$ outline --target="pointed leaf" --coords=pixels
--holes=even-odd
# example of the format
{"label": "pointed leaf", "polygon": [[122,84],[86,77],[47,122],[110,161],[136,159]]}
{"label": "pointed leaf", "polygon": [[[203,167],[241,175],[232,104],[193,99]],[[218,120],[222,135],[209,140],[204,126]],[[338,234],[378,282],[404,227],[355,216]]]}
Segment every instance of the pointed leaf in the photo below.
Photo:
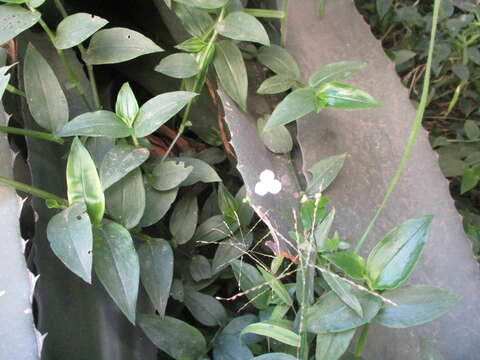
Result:
{"label": "pointed leaf", "polygon": [[89,216],[93,224],[99,224],[103,218],[105,207],[105,201],[98,174],[94,163],[88,152],[79,139],[75,138],[72,144],[68,158],[66,171],[68,198],[70,205],[78,201],[85,202]]}
{"label": "pointed leaf", "polygon": [[330,212],[322,221],[316,228],[314,232],[314,236],[316,244],[317,250],[321,251],[327,248],[326,247],[328,236],[329,233],[335,216],[335,209],[332,209]]}
{"label": "pointed leaf", "polygon": [[128,82],[123,84],[117,96],[115,111],[117,116],[124,121],[127,126],[131,127],[133,124],[139,111],[139,106],[136,98]]}
{"label": "pointed leaf", "polygon": [[301,74],[297,63],[293,57],[289,54],[287,50],[280,46],[276,45],[272,45],[268,47],[263,47],[257,52],[257,57],[260,63],[267,67],[275,73],[290,79],[300,81],[301,79]]}
{"label": "pointed leaf", "polygon": [[117,117],[115,113],[103,110],[93,112],[89,112],[79,115],[64,125],[58,135],[63,137],[74,136],[84,136],[97,137],[102,136],[112,138],[124,138],[132,135],[132,129],[130,128]]}
{"label": "pointed leaf", "polygon": [[338,360],[344,354],[348,347],[355,333],[355,329],[337,333],[317,334],[316,343],[316,349],[315,360]]}
{"label": "pointed leaf", "polygon": [[324,107],[337,109],[348,110],[368,109],[374,107],[381,107],[382,105],[371,96],[365,92],[355,87],[348,85],[334,82],[322,84],[316,93],[317,98],[325,99]]}
{"label": "pointed leaf", "polygon": [[158,45],[143,35],[135,31],[129,29],[117,27],[98,31],[92,38],[85,55],[84,61],[88,64],[93,65],[118,63],[130,60],[140,56],[163,51]]}
{"label": "pointed leaf", "polygon": [[136,306],[139,282],[139,263],[132,239],[129,233],[125,228],[118,224],[112,222],[94,230],[94,254],[93,261],[96,274],[107,291],[120,309],[132,324],[135,324]]}
{"label": "pointed leaf", "polygon": [[227,223],[224,219],[222,215],[217,215],[209,218],[199,225],[193,237],[194,241],[200,244],[208,243],[217,242],[226,238],[233,235],[233,233],[237,230],[239,226],[237,222]]}
{"label": "pointed leaf", "polygon": [[264,130],[265,125],[268,121],[269,117],[267,114],[267,116],[261,117],[257,120],[257,127],[261,138],[264,144],[270,151],[274,153],[279,154],[289,153],[293,148],[293,140],[290,133],[286,127],[282,125],[275,127],[270,130]]}
{"label": "pointed leaf", "polygon": [[152,185],[156,190],[163,191],[173,189],[180,185],[184,181],[185,181],[190,174],[193,170],[193,166],[187,166],[184,162],[178,161],[163,161],[156,165],[153,171],[154,181]]}
{"label": "pointed leaf", "polygon": [[355,75],[368,65],[364,62],[348,61],[342,61],[328,64],[320,68],[311,75],[309,79],[309,83],[310,87],[316,88],[325,83],[334,82],[340,82],[348,79],[355,76]]}
{"label": "pointed leaf", "polygon": [[188,166],[193,167],[193,170],[188,176],[182,183],[181,186],[189,186],[194,184],[198,182],[210,183],[211,182],[221,182],[221,179],[213,168],[205,162],[199,159],[182,157],[173,159],[184,163]]}
{"label": "pointed leaf", "polygon": [[278,325],[276,321],[266,321],[249,325],[242,330],[241,335],[249,333],[252,333],[269,337],[288,345],[296,347],[300,347],[300,336],[292,331],[283,327],[283,326]]}
{"label": "pointed leaf", "polygon": [[360,256],[352,252],[336,252],[338,253],[326,254],[323,255],[327,260],[343,271],[349,276],[355,279],[363,279],[365,272],[365,260]]}
{"label": "pointed leaf", "polygon": [[91,223],[86,211],[85,203],[81,202],[75,202],[58,214],[52,217],[47,226],[47,236],[51,247],[56,256],[73,272],[87,282],[91,283],[93,237]]}
{"label": "pointed leaf", "polygon": [[32,26],[37,23],[41,16],[39,12],[32,12],[21,7],[16,5],[0,5],[0,44],[3,44],[7,42]]}
{"label": "pointed leaf", "polygon": [[58,25],[54,44],[57,49],[66,49],[71,48],[80,44],[106,25],[108,21],[100,17],[86,13],[77,13],[64,18]]}
{"label": "pointed leaf", "polygon": [[176,14],[180,20],[186,31],[193,36],[201,38],[208,31],[213,27],[214,23],[212,18],[206,11],[190,6],[190,0],[184,0],[189,3],[185,5],[178,3],[174,3],[174,10]]}
{"label": "pointed leaf", "polygon": [[363,317],[363,311],[359,301],[358,300],[351,290],[351,285],[344,281],[327,273],[322,273],[323,277],[332,290],[340,299],[356,313],[359,317]]}
{"label": "pointed leaf", "polygon": [[170,219],[169,226],[170,231],[173,237],[174,242],[180,245],[187,243],[194,235],[198,220],[198,204],[196,196],[187,193],[175,206]]}
{"label": "pointed leaf", "polygon": [[221,35],[235,40],[255,42],[268,46],[270,45],[269,37],[262,23],[253,16],[242,11],[235,11],[237,12],[232,12],[227,15],[224,20],[217,25],[217,29]]}
{"label": "pointed leaf", "polygon": [[159,95],[146,102],[140,109],[134,124],[134,132],[137,137],[144,137],[151,134],[180,111],[186,105],[198,94],[190,92],[182,91],[176,91]]}
{"label": "pointed leaf", "polygon": [[343,167],[346,155],[344,154],[333,156],[323,159],[311,167],[308,171],[311,175],[307,182],[308,183],[306,191],[308,195],[314,195],[323,192],[333,181],[337,176]]}
{"label": "pointed leaf", "polygon": [[268,284],[276,295],[282,299],[285,304],[291,305],[293,304],[293,300],[288,291],[281,281],[279,280],[273,275],[261,267],[258,267],[263,277]]}
{"label": "pointed leaf", "polygon": [[393,2],[393,0],[376,0],[376,4],[377,12],[381,20],[382,20],[391,7]]}
{"label": "pointed leaf", "polygon": [[173,252],[168,242],[162,239],[153,239],[143,243],[138,250],[140,269],[141,281],[155,308],[162,318],[164,317],[173,277],[173,269],[174,261]]}
{"label": "pointed leaf", "polygon": [[238,258],[246,253],[250,247],[253,241],[253,236],[251,232],[250,232],[244,236],[238,235],[233,236],[229,239],[223,241],[219,243],[212,262],[212,269],[214,273],[217,273],[225,268],[234,260]]}
{"label": "pointed leaf", "polygon": [[37,51],[33,45],[29,44],[26,50],[24,68],[24,83],[28,106],[33,117],[40,126],[54,133],[58,132],[68,121],[69,112],[67,100],[54,72],[42,55]]}
{"label": "pointed leaf", "polygon": [[[255,307],[261,310],[267,308],[269,297],[269,289],[268,285],[256,268],[249,264],[238,260],[236,260],[231,262],[232,269],[239,285],[241,289],[251,301]],[[251,289],[255,288],[255,290]]]}
{"label": "pointed leaf", "polygon": [[190,273],[194,281],[198,282],[202,280],[210,279],[213,275],[212,271],[212,267],[209,261],[204,255],[200,255],[193,256],[189,266]]}
{"label": "pointed leaf", "polygon": [[217,300],[211,296],[194,291],[189,290],[185,292],[184,299],[185,306],[186,306],[198,322],[206,326],[222,326],[226,323],[228,316],[222,304]]}
{"label": "pointed leaf", "polygon": [[198,73],[200,69],[195,59],[191,54],[183,53],[176,53],[163,58],[157,67],[155,67],[155,71],[159,72],[171,77],[180,79],[192,77]]}
{"label": "pointed leaf", "polygon": [[139,227],[147,227],[152,225],[156,223],[161,220],[168,211],[175,200],[178,192],[178,187],[167,191],[158,191],[153,188],[147,185],[145,189],[146,191],[146,199],[145,210],[143,215],[139,223]]}
{"label": "pointed leaf", "polygon": [[260,86],[257,91],[260,94],[275,94],[284,92],[290,89],[294,85],[295,81],[290,78],[286,77],[282,75],[274,75],[263,82]]}

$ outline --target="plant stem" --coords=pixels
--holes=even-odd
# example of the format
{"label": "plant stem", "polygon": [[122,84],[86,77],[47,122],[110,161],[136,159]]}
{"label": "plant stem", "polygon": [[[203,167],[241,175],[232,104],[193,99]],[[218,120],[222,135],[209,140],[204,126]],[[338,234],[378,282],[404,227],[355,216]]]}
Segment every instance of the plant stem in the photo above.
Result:
{"label": "plant stem", "polygon": [[358,340],[355,346],[354,353],[355,356],[360,357],[362,353],[362,351],[366,341],[370,325],[370,323],[368,323],[363,326]]}
{"label": "plant stem", "polygon": [[284,17],[281,20],[281,29],[280,27],[281,33],[281,46],[286,46],[287,28],[288,12],[288,8],[289,0],[283,0],[283,5],[282,9]]}
{"label": "plant stem", "polygon": [[[98,92],[95,76],[93,69],[93,66],[85,63],[87,69],[88,77],[90,82],[90,86],[92,91],[92,95],[94,100],[95,106],[97,109],[101,109],[101,104]],[[63,17],[64,18],[68,17],[68,14],[61,1],[62,0],[54,0],[57,8]],[[82,57],[85,58],[86,51],[84,46],[79,43],[78,48]]]}
{"label": "plant stem", "polygon": [[280,10],[261,9],[245,8],[244,7],[244,12],[253,16],[263,18],[282,19],[286,16],[285,15],[284,11]]}
{"label": "plant stem", "polygon": [[135,147],[139,147],[140,145],[137,137],[133,135],[131,137],[134,145]]}
{"label": "plant stem", "polygon": [[9,84],[7,84],[6,90],[11,93],[17,95],[24,97],[26,97],[26,96],[25,92],[24,92]]}
{"label": "plant stem", "polygon": [[50,133],[31,130],[29,130],[21,128],[2,126],[0,126],[0,132],[6,133],[15,134],[37,138],[43,140],[54,142],[60,144],[64,144],[64,140]]}
{"label": "plant stem", "polygon": [[429,92],[431,69],[438,19],[440,0],[434,0],[434,7],[431,33],[428,56],[425,72],[421,100],[417,111],[415,120],[413,124],[399,165],[389,184],[383,199],[379,207],[355,248],[354,252],[358,253],[362,247],[368,235],[389,199],[400,177],[406,166],[411,154],[422,123],[423,117],[427,103]]}
{"label": "plant stem", "polygon": [[318,6],[317,10],[318,12],[318,16],[322,17],[323,16],[325,15],[325,9],[326,3],[325,5],[325,0],[317,0]]}
{"label": "plant stem", "polygon": [[61,204],[68,206],[68,202],[64,199],[53,194],[34,187],[28,185],[23,183],[8,179],[4,177],[0,177],[0,184],[10,186],[16,189],[30,194],[36,196],[45,200],[52,200],[56,201]]}

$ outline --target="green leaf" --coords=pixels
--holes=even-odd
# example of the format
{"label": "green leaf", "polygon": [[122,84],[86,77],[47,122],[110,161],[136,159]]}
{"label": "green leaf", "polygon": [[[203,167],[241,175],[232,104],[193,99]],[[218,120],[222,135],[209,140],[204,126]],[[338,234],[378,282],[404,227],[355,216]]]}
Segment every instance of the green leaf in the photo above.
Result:
{"label": "green leaf", "polygon": [[348,61],[339,62],[331,63],[321,67],[312,74],[309,79],[309,83],[310,87],[316,88],[323,84],[331,82],[340,82],[348,79],[357,75],[361,70],[368,65],[364,62]]}
{"label": "green leaf", "polygon": [[132,239],[128,231],[120,225],[111,221],[99,228],[94,228],[94,252],[93,261],[96,274],[107,291],[120,309],[132,324],[135,324],[136,306],[139,283],[139,263]]}
{"label": "green leaf", "polygon": [[235,43],[229,39],[216,44],[216,53],[214,62],[214,66],[219,80],[222,86],[230,97],[245,111],[247,107],[248,79],[246,68],[241,52]]}
{"label": "green leaf", "polygon": [[306,190],[307,194],[311,196],[324,191],[334,180],[336,178],[343,167],[346,156],[346,154],[342,154],[333,156],[323,159],[311,167],[308,171],[311,175],[309,179],[307,179],[307,188]]}
{"label": "green leaf", "polygon": [[3,44],[7,42],[32,26],[37,23],[41,16],[39,12],[32,12],[16,5],[0,5],[0,44]]}
{"label": "green leaf", "polygon": [[186,323],[180,320],[167,316],[161,318],[155,315],[142,315],[139,316],[139,325],[151,341],[160,349],[173,358],[179,360],[196,360],[207,352],[207,345],[205,339],[200,331]]}
{"label": "green leaf", "polygon": [[261,138],[264,144],[270,151],[274,153],[279,154],[289,153],[293,148],[293,141],[290,133],[286,127],[282,125],[276,127],[272,129],[264,131],[265,124],[268,122],[269,116],[267,115],[263,117],[260,117],[257,121],[257,127]]}
{"label": "green leaf", "polygon": [[32,7],[33,8],[37,8],[42,5],[43,5],[43,3],[47,0],[27,0],[28,5]]}
{"label": "green leaf", "polygon": [[143,215],[139,223],[139,227],[147,227],[152,225],[156,223],[162,219],[168,211],[175,200],[178,192],[178,187],[167,191],[158,191],[149,186],[146,186],[146,199],[145,210]]}
{"label": "green leaf", "polygon": [[228,0],[173,0],[176,2],[189,6],[193,7],[197,7],[206,9],[210,9],[219,8],[225,6],[228,2]]}
{"label": "green leaf", "polygon": [[365,109],[375,107],[381,107],[382,105],[367,93],[355,87],[349,85],[333,82],[329,83],[326,83],[320,86],[316,93],[316,96],[322,98],[326,99],[325,107],[344,110],[352,110]]}
{"label": "green leaf", "polygon": [[270,41],[267,33],[262,23],[253,16],[242,11],[235,11],[237,12],[232,12],[227,15],[224,20],[217,25],[217,29],[220,34],[231,39],[243,41],[257,42],[266,46],[270,46]]}
{"label": "green leaf", "polygon": [[157,67],[155,67],[155,71],[159,72],[171,77],[180,79],[192,77],[197,74],[200,70],[198,63],[192,55],[184,53],[176,53],[163,58]]}
{"label": "green leaf", "polygon": [[274,352],[275,353],[270,353],[254,357],[252,360],[296,360],[297,358],[289,354]]}
{"label": "green leaf", "polygon": [[293,57],[289,54],[287,50],[280,46],[276,45],[272,45],[268,47],[263,47],[258,51],[257,56],[259,62],[277,74],[297,81],[301,81],[301,74],[298,65]]}
{"label": "green leaf", "polygon": [[197,94],[195,93],[183,91],[176,91],[159,95],[146,102],[140,109],[134,124],[134,128],[135,136],[140,137],[144,137],[152,133],[169,120],[187,105]]}
{"label": "green leaf", "polygon": [[185,292],[184,299],[185,306],[187,307],[197,321],[206,326],[221,326],[225,325],[228,318],[228,316],[222,304],[217,300],[211,296],[194,291],[190,290]]}
{"label": "green leaf", "polygon": [[420,360],[443,360],[445,359],[433,343],[422,337],[420,337]]}
{"label": "green leaf", "polygon": [[219,243],[212,261],[212,267],[213,273],[217,273],[225,268],[234,260],[238,258],[246,253],[250,247],[253,241],[253,234],[250,232],[244,236],[240,234],[235,235],[230,238]]}
{"label": "green leaf", "polygon": [[193,256],[189,266],[190,273],[194,281],[198,282],[202,280],[210,279],[213,275],[212,271],[212,267],[209,261],[204,255],[200,255]]}
{"label": "green leaf", "polygon": [[418,218],[410,219],[388,233],[384,239],[375,246],[368,256],[366,269],[368,278],[371,288],[376,289],[392,289],[398,286],[402,282],[407,279],[420,257],[427,239],[430,226],[432,220],[432,216],[425,216]]}
{"label": "green leaf", "polygon": [[193,169],[186,179],[182,182],[181,186],[189,186],[194,184],[198,182],[208,183],[213,182],[220,182],[222,181],[214,169],[209,165],[205,162],[199,159],[183,157],[175,158],[173,160],[182,162],[189,166],[193,167]]}
{"label": "green leaf", "polygon": [[252,359],[254,355],[252,353],[249,347],[240,339],[239,334],[225,334],[222,332],[215,340],[215,345],[213,348],[213,360],[221,360],[225,359],[232,360],[239,360]]}
{"label": "green leaf", "polygon": [[329,292],[322,296],[314,305],[310,307],[306,315],[307,328],[309,332],[316,333],[337,333],[353,329],[365,324],[372,320],[377,314],[381,308],[382,302],[379,298],[364,291],[352,287],[351,291],[360,302],[364,316],[360,317],[333,292]]}
{"label": "green leaf", "polygon": [[276,295],[281,299],[282,299],[285,304],[291,305],[293,304],[293,300],[288,291],[281,281],[279,280],[273,275],[261,267],[257,266],[263,277],[268,284]]}
{"label": "green leaf", "polygon": [[323,277],[332,290],[342,301],[356,313],[359,317],[363,317],[363,311],[359,301],[358,300],[351,290],[351,285],[344,281],[339,278],[333,276],[328,273],[322,273]]}
{"label": "green leaf", "polygon": [[51,247],[56,256],[74,273],[90,284],[91,282],[93,237],[90,219],[86,213],[86,205],[82,202],[75,202],[58,214],[52,217],[49,222],[47,228],[47,236]]}
{"label": "green leaf", "polygon": [[182,23],[186,31],[193,36],[201,38],[213,27],[214,23],[212,18],[206,11],[190,6],[190,0],[185,0],[189,2],[186,6],[179,3],[174,3],[174,10],[176,14]]}
{"label": "green leaf", "polygon": [[30,112],[35,121],[42,127],[56,134],[67,122],[69,115],[68,103],[64,93],[51,67],[39,52],[35,48],[32,44],[28,44],[26,52],[24,66],[24,82],[27,101]]}
{"label": "green leaf", "polygon": [[113,185],[105,192],[107,213],[114,219],[128,229],[131,229],[138,225],[139,222],[143,215],[145,207],[145,189],[143,183],[143,178],[141,170],[138,167]]}
{"label": "green leaf", "polygon": [[66,49],[71,48],[80,44],[106,25],[108,21],[100,17],[86,13],[77,13],[64,18],[58,25],[54,44],[57,49]]}
{"label": "green leaf", "polygon": [[316,349],[315,360],[338,360],[344,354],[348,347],[355,333],[355,329],[351,329],[343,332],[333,333],[317,334],[316,343]]}
{"label": "green leaf", "polygon": [[175,46],[176,49],[187,52],[192,53],[198,53],[200,52],[206,47],[207,43],[200,38],[194,37],[189,39],[188,39],[181,43]]}
{"label": "green leaf", "polygon": [[404,286],[391,291],[387,291],[382,295],[394,302],[397,306],[386,304],[375,319],[379,323],[384,326],[392,328],[405,328],[420,325],[434,320],[441,316],[458,303],[459,297],[447,291],[440,289],[424,285],[418,285],[414,286]]}
{"label": "green leaf", "polygon": [[278,126],[287,124],[303,117],[308,114],[316,110],[315,99],[315,90],[308,88],[302,88],[294,91],[285,97],[277,106],[265,125],[264,130],[266,131]]}
{"label": "green leaf", "polygon": [[173,267],[174,261],[173,252],[168,242],[162,239],[152,239],[143,243],[138,250],[138,254],[140,265],[140,271],[141,281],[153,305],[161,317],[164,317],[166,309],[173,277]]}
{"label": "green leaf", "polygon": [[386,14],[392,6],[393,0],[376,0],[376,7],[378,15],[379,15],[380,19],[383,19]]}
{"label": "green leaf", "polygon": [[279,325],[277,321],[267,321],[263,322],[255,323],[249,325],[242,330],[241,335],[252,333],[268,337],[276,340],[288,345],[296,347],[300,347],[300,336],[292,331],[283,327]]}
{"label": "green leaf", "polygon": [[139,106],[136,98],[128,82],[125,82],[122,86],[117,96],[115,112],[118,117],[125,122],[125,123],[130,128],[133,124],[139,111]]}
{"label": "green leaf", "polygon": [[332,226],[335,215],[335,209],[332,209],[329,213],[315,229],[314,232],[314,236],[316,244],[317,251],[321,251],[325,250],[327,246],[328,235]]}
{"label": "green leaf", "polygon": [[480,181],[480,177],[478,173],[474,168],[468,168],[462,176],[461,187],[461,194],[463,194],[467,192],[476,187],[479,181]]}
{"label": "green leaf", "polygon": [[352,252],[338,252],[336,253],[326,254],[322,255],[330,262],[340,269],[346,274],[352,278],[357,279],[363,279],[365,272],[365,260],[360,256]]}
{"label": "green leaf", "polygon": [[79,139],[75,138],[72,144],[68,158],[66,170],[66,175],[68,195],[68,199],[70,204],[78,201],[85,202],[88,213],[93,224],[99,224],[103,218],[105,207],[105,201],[99,177],[94,163],[88,152]]}
{"label": "green leaf", "polygon": [[194,241],[200,244],[207,243],[217,242],[233,235],[233,233],[239,228],[238,222],[227,223],[224,219],[222,215],[217,215],[209,218],[199,225],[193,237]]}
{"label": "green leaf", "polygon": [[136,148],[133,146],[125,144],[120,144],[115,146],[106,153],[102,161],[99,172],[103,190],[105,190],[120,180],[132,171],[137,168],[147,160],[150,154],[147,148]]}
{"label": "green leaf", "polygon": [[187,243],[193,236],[195,232],[198,220],[198,204],[196,196],[190,194],[186,194],[176,204],[170,218],[169,227],[174,242],[180,245]]}
{"label": "green leaf", "polygon": [[154,177],[154,181],[152,185],[156,190],[164,191],[169,190],[175,188],[185,181],[190,174],[193,170],[193,166],[186,166],[185,162],[178,161],[164,161],[157,164],[154,168],[153,173]]}
{"label": "green leaf", "polygon": [[474,140],[479,138],[480,136],[480,129],[476,122],[472,120],[466,120],[464,126],[464,130],[467,136],[470,140]]}
{"label": "green leaf", "polygon": [[226,220],[230,220],[235,221],[237,218],[238,211],[241,205],[239,202],[229,191],[223,184],[219,184],[217,197],[218,199],[218,206],[222,214]]}
{"label": "green leaf", "polygon": [[320,196],[313,199],[303,198],[301,199],[300,208],[300,215],[303,227],[303,229],[309,232],[312,232],[324,218],[326,211],[326,207],[330,201],[325,197]]}
{"label": "green leaf", "polygon": [[241,289],[251,301],[254,306],[260,310],[268,308],[269,294],[269,286],[255,267],[239,260],[235,260],[230,263],[236,279]]}
{"label": "green leaf", "polygon": [[290,89],[296,82],[290,78],[286,77],[282,75],[275,75],[263,81],[257,91],[258,94],[275,94],[284,92]]}
{"label": "green leaf", "polygon": [[75,136],[84,136],[97,137],[102,136],[112,138],[124,138],[132,135],[132,129],[130,128],[117,117],[115,113],[103,110],[93,112],[89,112],[79,115],[64,125],[58,135],[62,137]]}
{"label": "green leaf", "polygon": [[158,45],[143,35],[135,31],[125,28],[121,28],[117,27],[98,31],[92,38],[83,60],[88,64],[93,65],[118,63],[130,60],[140,56],[163,51]]}

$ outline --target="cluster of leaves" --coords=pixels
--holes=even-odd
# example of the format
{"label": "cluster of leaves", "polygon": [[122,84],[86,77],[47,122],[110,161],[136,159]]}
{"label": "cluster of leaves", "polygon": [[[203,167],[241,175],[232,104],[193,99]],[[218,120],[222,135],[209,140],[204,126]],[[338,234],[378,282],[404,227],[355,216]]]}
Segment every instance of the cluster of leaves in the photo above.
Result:
{"label": "cluster of leaves", "polygon": [[[453,194],[457,200],[457,205],[465,217],[467,232],[475,243],[474,251],[478,254],[480,247],[478,240],[480,226],[478,204],[478,186],[480,179],[479,158],[480,145],[479,114],[478,110],[480,82],[480,40],[479,36],[480,24],[480,7],[475,1],[453,0],[442,0],[439,27],[432,67],[434,76],[424,124],[430,131],[432,146],[438,151],[441,169],[446,177],[451,178]],[[413,99],[417,101],[421,84],[419,80],[423,74],[427,53],[427,47],[430,30],[432,3],[396,0],[357,1],[359,8],[363,10],[378,36],[382,38],[388,55],[396,62],[397,71],[401,74],[404,84],[410,88]]]}
{"label": "cluster of leaves", "polygon": [[[277,14],[245,8],[240,1],[216,0],[164,1],[171,14],[180,20],[191,37],[175,46],[180,52],[163,57],[155,68],[157,72],[181,80],[180,90],[157,95],[140,106],[130,84],[124,83],[117,95],[114,111],[102,109],[97,98],[91,103],[75,74],[71,72],[70,86],[77,90],[91,110],[71,119],[65,93],[49,63],[31,43],[27,47],[23,62],[23,80],[26,102],[35,122],[48,132],[27,131],[23,134],[69,145],[66,173],[68,200],[37,191],[51,208],[60,209],[48,224],[47,235],[53,252],[74,273],[90,284],[93,271],[119,308],[132,324],[138,324],[157,347],[174,359],[198,359],[212,354],[213,359],[307,360],[314,352],[317,359],[339,359],[344,355],[358,327],[364,327],[354,355],[346,354],[347,358],[360,355],[369,323],[374,320],[387,327],[402,328],[418,325],[436,319],[457,302],[456,296],[442,290],[426,286],[400,286],[409,276],[420,257],[427,238],[431,217],[412,219],[395,228],[375,246],[366,260],[349,248],[336,232],[330,236],[335,210],[327,211],[329,201],[320,195],[332,182],[342,168],[344,155],[324,159],[312,167],[300,207],[297,229],[292,229],[289,241],[298,253],[292,260],[277,254],[267,265],[264,254],[255,249],[262,246],[261,230],[250,229],[253,213],[242,187],[235,195],[223,184],[214,166],[225,161],[225,156],[209,156],[202,152],[169,157],[176,142],[191,126],[190,115],[196,99],[206,92],[205,85],[213,68],[219,84],[242,109],[247,110],[248,77],[244,57],[254,57],[275,74],[262,83],[258,91],[261,95],[291,91],[273,111],[258,120],[259,136],[273,153],[289,153],[294,143],[285,125],[324,108],[354,110],[375,107],[381,105],[363,91],[342,82],[360,71],[366,64],[348,61],[326,65],[310,75],[307,86],[293,57],[282,47],[270,44],[269,35],[255,14]],[[52,32],[37,9],[44,2],[32,0],[11,0],[0,6],[0,43],[10,40],[39,22],[68,68],[63,51],[77,46],[89,74],[94,98],[96,93],[92,65],[115,64],[162,51],[152,40],[133,30],[117,27],[102,29],[109,22],[95,15],[79,13],[68,16]],[[179,120],[177,135],[161,157],[155,153],[151,136],[164,125]],[[146,291],[155,311],[140,313],[137,309],[140,283]],[[0,95],[9,82],[8,66],[0,69]],[[235,316],[239,305],[254,307],[247,315]],[[194,124],[191,130],[201,138],[215,138],[212,134],[199,131]],[[258,43],[261,47],[244,47],[243,41]],[[317,343],[311,347],[312,333]],[[221,302],[220,294],[229,301]],[[82,43],[89,40],[87,49]]]}

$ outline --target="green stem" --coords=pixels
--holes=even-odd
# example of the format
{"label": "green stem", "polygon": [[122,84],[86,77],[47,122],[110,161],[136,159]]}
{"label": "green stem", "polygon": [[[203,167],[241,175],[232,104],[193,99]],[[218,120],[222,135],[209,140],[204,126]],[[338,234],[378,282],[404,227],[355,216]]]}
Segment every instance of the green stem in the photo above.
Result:
{"label": "green stem", "polygon": [[137,137],[133,135],[131,136],[134,146],[138,148],[139,146],[140,148],[140,145]]}
{"label": "green stem", "polygon": [[10,186],[16,189],[40,198],[47,200],[52,200],[56,201],[60,204],[67,205],[68,207],[68,201],[58,196],[23,183],[8,179],[4,177],[0,177],[0,184]]}
{"label": "green stem", "polygon": [[325,14],[325,0],[317,0],[317,6],[318,16],[323,17]]}
{"label": "green stem", "polygon": [[21,128],[2,126],[0,126],[0,132],[20,135],[33,137],[39,139],[54,142],[60,144],[64,144],[64,140],[50,133],[31,130],[29,130]]}
{"label": "green stem", "polygon": [[429,92],[431,69],[438,19],[440,0],[435,0],[434,5],[431,34],[429,48],[428,56],[424,78],[421,100],[417,111],[415,120],[413,124],[407,141],[406,146],[398,167],[388,186],[387,190],[379,207],[361,238],[355,248],[354,252],[358,253],[362,247],[369,233],[375,224],[384,207],[388,201],[401,175],[404,170],[412,152],[421,126],[423,117],[427,103]]}
{"label": "green stem", "polygon": [[7,84],[6,90],[11,93],[17,95],[24,97],[26,97],[26,96],[25,92],[24,92],[9,84]]}
{"label": "green stem", "polygon": [[368,323],[363,326],[358,340],[355,346],[354,353],[355,356],[360,357],[362,353],[362,351],[366,341],[370,325],[370,323]]}
{"label": "green stem", "polygon": [[283,0],[283,6],[282,10],[284,15],[282,19],[281,20],[281,45],[284,47],[286,45],[287,31],[288,10],[288,8],[289,0]]}
{"label": "green stem", "polygon": [[286,16],[285,15],[284,11],[279,10],[261,9],[246,8],[245,7],[244,12],[253,16],[263,18],[282,19]]}
{"label": "green stem", "polygon": [[[100,100],[97,86],[95,76],[92,65],[85,64],[87,69],[88,77],[90,82],[90,86],[92,91],[92,95],[94,100],[95,106],[97,109],[101,109],[101,104]],[[63,18],[68,17],[68,14],[61,1],[62,0],[54,0],[57,8],[61,14]],[[82,44],[78,44],[78,48],[82,57],[85,58],[86,52],[85,48]]]}

